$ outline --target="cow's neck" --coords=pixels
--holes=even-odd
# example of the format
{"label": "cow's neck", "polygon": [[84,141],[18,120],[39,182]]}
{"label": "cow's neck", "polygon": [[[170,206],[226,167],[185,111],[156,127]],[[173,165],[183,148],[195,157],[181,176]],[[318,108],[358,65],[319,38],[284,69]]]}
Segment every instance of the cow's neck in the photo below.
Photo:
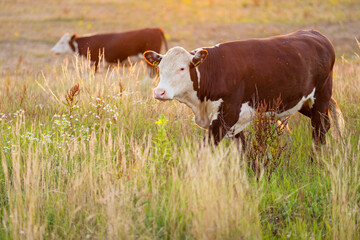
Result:
{"label": "cow's neck", "polygon": [[195,116],[195,120],[198,125],[203,128],[208,129],[212,121],[217,118],[218,113],[220,106],[223,102],[223,99],[219,96],[213,94],[212,88],[218,89],[215,84],[209,85],[209,76],[215,73],[211,72],[212,67],[206,66],[206,61],[197,67],[193,64],[191,62],[189,67],[190,71],[190,77],[193,84],[193,89],[186,99],[184,97],[183,101],[179,100],[184,103],[188,106],[193,110]]}
{"label": "cow's neck", "polygon": [[200,89],[201,83],[201,77],[200,70],[191,63],[189,67],[190,71],[190,76],[191,80],[193,83],[193,89],[195,92],[199,101],[205,101],[205,98],[201,91],[203,89]]}
{"label": "cow's neck", "polygon": [[216,101],[206,100],[206,97],[203,102],[198,98],[196,90],[191,92],[192,93],[188,93],[181,98],[176,99],[185,104],[192,109],[193,112],[195,116],[195,120],[196,124],[205,129],[208,129],[210,125],[212,120],[216,119],[218,114],[219,108],[221,104],[224,100],[220,99]]}
{"label": "cow's neck", "polygon": [[184,95],[180,98],[177,98],[177,100],[187,105],[187,106],[191,108],[195,116],[195,122],[201,127],[207,129],[209,126],[209,120],[208,115],[206,109],[206,101],[200,101],[197,95],[196,91],[191,91]]}
{"label": "cow's neck", "polygon": [[188,94],[181,99],[179,99],[179,101],[184,103],[189,107],[191,108],[195,116],[195,122],[201,127],[206,129],[208,128],[210,123],[209,116],[207,109],[207,102],[205,97],[201,94],[200,89],[201,76],[198,67],[196,67],[191,63],[189,67],[190,71],[190,76],[191,80],[193,83],[193,91],[186,93]]}

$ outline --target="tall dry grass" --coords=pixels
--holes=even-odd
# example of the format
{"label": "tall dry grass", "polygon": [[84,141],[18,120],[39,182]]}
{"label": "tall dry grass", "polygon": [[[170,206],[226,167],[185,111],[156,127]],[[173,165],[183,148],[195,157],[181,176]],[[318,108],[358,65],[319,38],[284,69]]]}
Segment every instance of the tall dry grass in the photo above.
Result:
{"label": "tall dry grass", "polygon": [[357,149],[351,149],[350,143],[348,143],[342,148],[333,150],[328,153],[322,155],[322,160],[328,171],[324,173],[329,175],[331,180],[331,190],[329,197],[332,205],[331,210],[331,221],[332,225],[331,232],[333,239],[357,239],[360,237],[359,233],[360,227],[359,228],[360,212],[359,214],[360,206],[359,198],[360,190],[360,184],[359,180],[360,178],[359,147],[360,143],[359,141]]}
{"label": "tall dry grass", "polygon": [[[4,206],[3,225],[4,235],[14,239],[102,238],[115,239],[163,238],[180,239],[191,236],[197,239],[230,239],[240,236],[244,238],[260,238],[259,212],[257,210],[257,203],[259,199],[259,191],[250,186],[244,162],[235,147],[214,149],[207,147],[199,150],[194,143],[192,148],[172,153],[172,158],[178,159],[178,163],[165,177],[150,173],[151,164],[151,136],[128,142],[131,155],[120,154],[126,147],[125,133],[121,130],[115,134],[96,131],[91,134],[88,142],[81,134],[73,136],[76,140],[62,146],[56,157],[49,155],[48,149],[53,146],[31,140],[25,146],[19,142],[15,144],[23,147],[14,147],[8,157],[2,154],[2,162],[5,184],[4,189],[7,199],[7,206]],[[12,138],[21,139],[21,122],[15,128]]]}

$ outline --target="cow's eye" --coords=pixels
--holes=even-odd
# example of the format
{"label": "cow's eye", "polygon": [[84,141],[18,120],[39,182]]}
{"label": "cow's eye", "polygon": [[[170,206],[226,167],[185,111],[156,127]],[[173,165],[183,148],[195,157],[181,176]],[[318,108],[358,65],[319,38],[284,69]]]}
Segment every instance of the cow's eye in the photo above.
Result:
{"label": "cow's eye", "polygon": [[181,69],[180,67],[180,71],[184,71],[186,69],[182,67]]}

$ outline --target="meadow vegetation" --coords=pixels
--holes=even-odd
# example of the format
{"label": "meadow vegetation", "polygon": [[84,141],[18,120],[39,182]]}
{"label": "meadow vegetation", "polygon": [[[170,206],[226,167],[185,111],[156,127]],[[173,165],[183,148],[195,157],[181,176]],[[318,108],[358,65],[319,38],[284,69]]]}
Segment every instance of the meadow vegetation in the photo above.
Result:
{"label": "meadow vegetation", "polygon": [[[57,2],[46,5],[18,1],[1,3],[0,53],[0,239],[261,239],[360,239],[360,74],[360,48],[357,44],[352,26],[360,25],[360,4],[352,0],[310,1],[181,1],[162,0],[156,3],[145,1],[93,1]],[[240,152],[236,143],[224,139],[218,147],[201,143],[206,133],[195,124],[191,110],[178,102],[160,102],[152,99],[152,89],[158,79],[150,79],[144,62],[104,69],[95,75],[87,70],[87,60],[71,56],[55,58],[48,53],[51,46],[64,32],[72,30],[81,33],[98,31],[113,31],[145,26],[141,21],[165,28],[170,46],[181,44],[189,49],[237,38],[266,36],[276,33],[283,33],[305,27],[320,28],[334,43],[338,55],[334,70],[334,96],[343,112],[346,124],[343,140],[339,141],[328,134],[326,144],[312,154],[311,128],[309,120],[297,114],[289,120],[290,133],[275,134],[274,141],[270,146],[279,161],[271,170],[271,174],[264,174],[260,165],[258,175],[248,163],[249,158]],[[256,145],[256,123],[247,129],[250,148]],[[278,155],[276,147],[284,147],[284,152]],[[154,5],[158,6],[158,14],[152,15]]]}

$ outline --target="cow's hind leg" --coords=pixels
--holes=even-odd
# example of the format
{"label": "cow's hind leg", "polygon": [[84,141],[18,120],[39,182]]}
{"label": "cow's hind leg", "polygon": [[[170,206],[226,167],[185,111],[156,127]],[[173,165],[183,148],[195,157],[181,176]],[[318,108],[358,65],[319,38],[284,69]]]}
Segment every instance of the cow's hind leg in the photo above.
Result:
{"label": "cow's hind leg", "polygon": [[312,109],[308,106],[310,105],[303,105],[301,109],[299,111],[301,114],[311,119],[311,113]]}
{"label": "cow's hind leg", "polygon": [[325,144],[325,134],[327,133],[330,128],[330,121],[328,113],[329,101],[330,100],[326,100],[316,99],[313,107],[311,113],[311,124],[313,129],[312,131],[312,135],[314,142],[316,145]]}
{"label": "cow's hind leg", "polygon": [[319,81],[316,88],[315,93],[315,102],[311,110],[311,122],[313,130],[312,134],[314,142],[317,146],[321,144],[325,144],[325,135],[330,128],[329,107],[330,102],[332,93],[332,72],[330,72],[327,78],[323,81]]}

